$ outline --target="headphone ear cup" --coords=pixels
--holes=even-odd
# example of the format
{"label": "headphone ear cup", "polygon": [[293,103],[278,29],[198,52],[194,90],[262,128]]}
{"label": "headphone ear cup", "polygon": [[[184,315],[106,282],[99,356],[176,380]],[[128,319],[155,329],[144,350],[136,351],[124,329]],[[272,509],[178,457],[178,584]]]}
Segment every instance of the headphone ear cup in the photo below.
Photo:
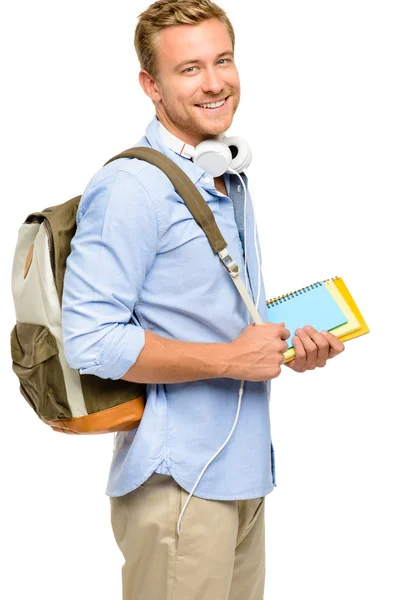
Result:
{"label": "headphone ear cup", "polygon": [[224,145],[225,143],[228,146],[233,157],[233,158],[228,171],[230,173],[236,172],[240,173],[249,167],[252,159],[252,154],[251,149],[249,145],[246,140],[240,137],[232,136],[223,138]]}
{"label": "headphone ear cup", "polygon": [[232,161],[232,154],[225,142],[226,141],[212,140],[204,140],[197,145],[195,149],[195,153],[193,158],[193,162],[206,172],[213,177],[218,177],[228,171]]}

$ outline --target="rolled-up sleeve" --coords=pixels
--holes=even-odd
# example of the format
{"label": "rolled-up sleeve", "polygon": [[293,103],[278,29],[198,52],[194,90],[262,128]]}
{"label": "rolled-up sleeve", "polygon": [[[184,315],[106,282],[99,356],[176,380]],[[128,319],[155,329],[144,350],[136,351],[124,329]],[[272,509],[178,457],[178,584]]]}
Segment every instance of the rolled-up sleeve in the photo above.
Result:
{"label": "rolled-up sleeve", "polygon": [[133,312],[139,299],[144,280],[156,257],[158,238],[157,214],[153,201],[137,177],[129,172],[118,170],[102,180],[84,193],[81,199],[77,216],[77,230],[71,242],[71,252],[67,259],[62,304],[62,326],[64,350],[68,364],[82,374],[92,374],[102,378],[120,379],[136,361],[145,343],[145,331],[140,325],[132,322]]}

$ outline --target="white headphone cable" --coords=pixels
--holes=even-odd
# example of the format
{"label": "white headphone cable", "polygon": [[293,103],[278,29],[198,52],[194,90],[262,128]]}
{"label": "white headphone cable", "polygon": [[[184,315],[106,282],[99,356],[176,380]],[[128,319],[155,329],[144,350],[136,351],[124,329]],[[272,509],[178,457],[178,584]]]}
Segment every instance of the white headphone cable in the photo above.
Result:
{"label": "white headphone cable", "polygon": [[[238,407],[234,423],[228,437],[220,448],[211,458],[206,464],[202,470],[183,507],[180,514],[177,525],[177,533],[179,538],[180,532],[180,524],[185,510],[202,476],[209,465],[223,449],[225,447],[232,435],[236,425],[240,411],[245,379],[242,380],[239,392]],[[246,208],[247,196],[246,187],[242,178],[239,173],[235,172],[238,176],[243,186],[245,195],[244,210],[244,233],[245,245],[244,254],[245,276],[245,285],[247,290],[247,265],[246,242]],[[260,264],[258,251],[255,234],[254,236],[259,274],[258,282],[260,282]],[[258,284],[258,292],[256,304],[255,303],[257,310],[260,292],[259,283]],[[249,311],[247,314],[247,321],[249,326]],[[254,221],[254,232],[256,232],[256,224]],[[253,213],[255,215],[254,210]]]}

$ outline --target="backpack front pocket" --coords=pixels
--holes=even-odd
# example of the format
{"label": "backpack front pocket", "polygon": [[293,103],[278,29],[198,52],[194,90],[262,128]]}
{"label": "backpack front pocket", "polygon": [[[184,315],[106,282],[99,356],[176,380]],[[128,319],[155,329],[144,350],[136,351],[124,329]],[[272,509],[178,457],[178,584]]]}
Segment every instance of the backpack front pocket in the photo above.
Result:
{"label": "backpack front pocket", "polygon": [[56,339],[46,326],[17,322],[11,333],[11,343],[12,367],[19,380],[21,393],[35,411],[39,417],[45,420],[65,419],[72,418],[72,414],[68,404],[63,372],[59,358]]}

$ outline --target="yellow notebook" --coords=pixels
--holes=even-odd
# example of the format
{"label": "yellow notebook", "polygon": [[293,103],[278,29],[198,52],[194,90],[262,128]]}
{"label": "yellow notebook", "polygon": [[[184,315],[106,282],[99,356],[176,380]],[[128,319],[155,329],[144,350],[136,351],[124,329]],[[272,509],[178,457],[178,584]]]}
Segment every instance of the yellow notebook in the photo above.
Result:
{"label": "yellow notebook", "polygon": [[[340,277],[333,277],[332,280],[350,309],[353,311],[355,317],[360,324],[360,329],[356,330],[352,332],[343,332],[338,338],[343,342],[365,334],[370,331],[359,309],[351,295],[342,278]],[[332,333],[336,334],[334,330],[332,330]],[[326,281],[330,281],[325,279],[324,284]]]}
{"label": "yellow notebook", "polygon": [[[343,342],[368,333],[369,329],[360,311],[341,277],[333,277],[267,301],[268,315],[268,320],[274,322],[284,322],[291,332],[291,337],[287,340],[289,347],[293,344],[291,338],[295,333],[296,328],[309,324],[319,331],[324,329],[332,333]],[[294,346],[289,348],[284,354],[286,364],[296,356]]]}

